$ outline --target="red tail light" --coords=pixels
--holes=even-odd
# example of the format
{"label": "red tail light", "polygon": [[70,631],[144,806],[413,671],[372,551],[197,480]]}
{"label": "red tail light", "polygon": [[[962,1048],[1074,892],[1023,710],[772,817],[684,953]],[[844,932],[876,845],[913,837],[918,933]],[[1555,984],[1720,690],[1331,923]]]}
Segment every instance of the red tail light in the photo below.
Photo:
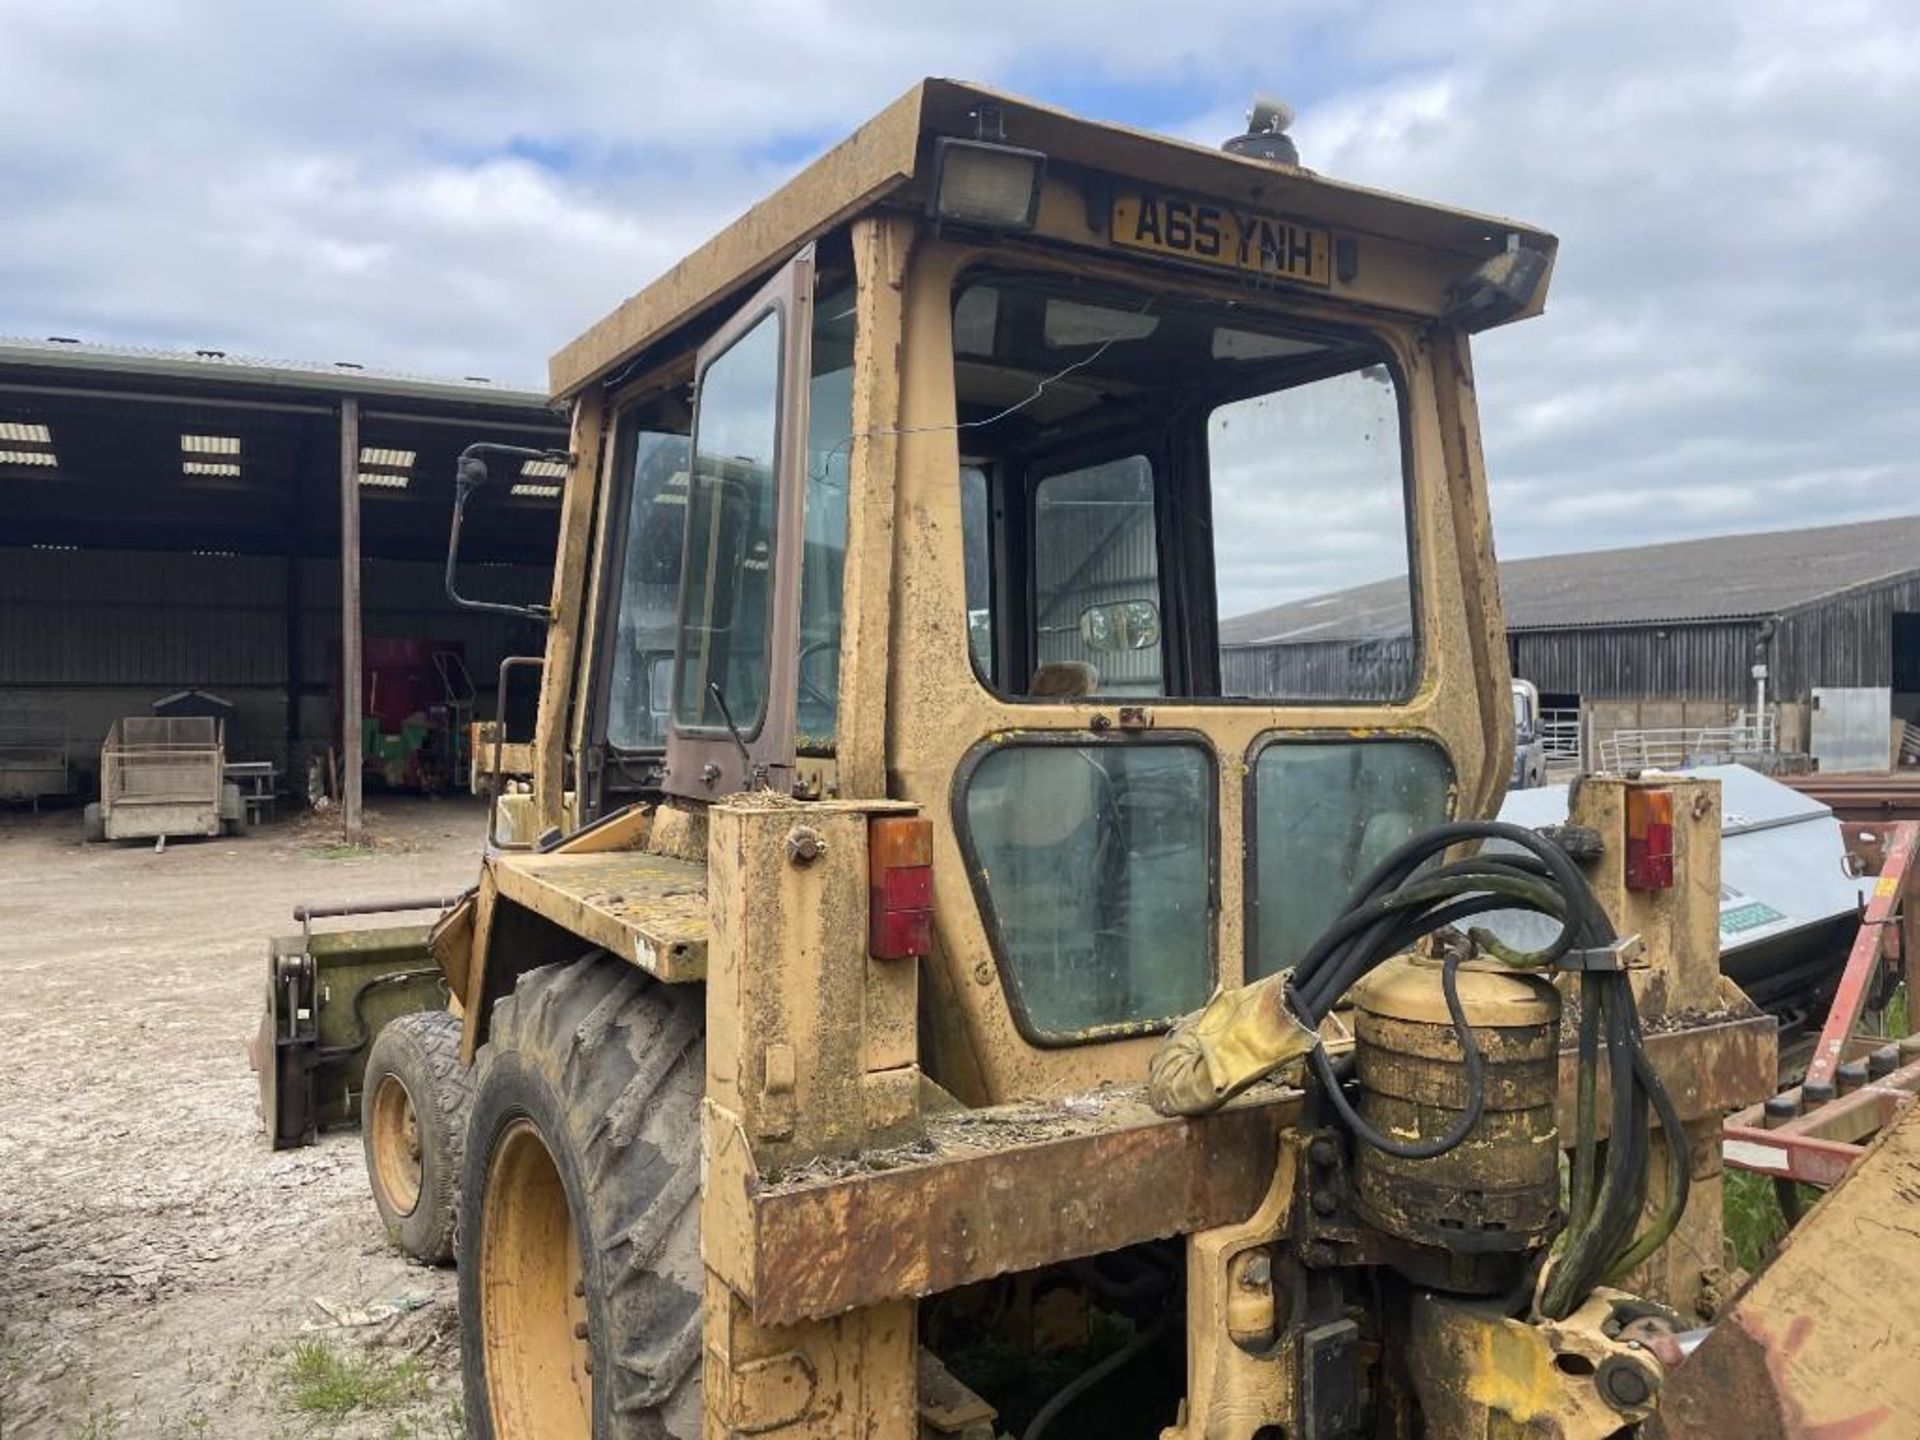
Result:
{"label": "red tail light", "polygon": [[1626,828],[1627,836],[1625,882],[1628,890],[1657,891],[1671,889],[1674,881],[1673,852],[1673,796],[1671,790],[1630,788],[1626,792]]}
{"label": "red tail light", "polygon": [[891,817],[873,820],[869,827],[869,949],[874,958],[893,960],[930,955],[932,902],[931,881],[931,821],[914,817]]}

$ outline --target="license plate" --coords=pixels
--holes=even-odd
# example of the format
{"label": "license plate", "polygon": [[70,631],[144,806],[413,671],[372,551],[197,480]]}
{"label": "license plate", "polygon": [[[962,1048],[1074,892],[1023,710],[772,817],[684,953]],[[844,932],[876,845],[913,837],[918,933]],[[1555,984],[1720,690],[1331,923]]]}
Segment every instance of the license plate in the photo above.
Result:
{"label": "license plate", "polygon": [[1110,234],[1116,245],[1228,269],[1321,286],[1330,284],[1330,232],[1286,219],[1190,198],[1147,192],[1117,194],[1112,201]]}

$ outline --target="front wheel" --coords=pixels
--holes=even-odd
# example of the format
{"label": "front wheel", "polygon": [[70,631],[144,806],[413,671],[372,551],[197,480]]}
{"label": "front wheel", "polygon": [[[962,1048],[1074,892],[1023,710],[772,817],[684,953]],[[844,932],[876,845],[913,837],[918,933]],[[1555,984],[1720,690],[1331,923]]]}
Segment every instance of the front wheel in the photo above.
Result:
{"label": "front wheel", "polygon": [[445,1264],[453,1258],[458,1186],[464,1136],[471,1099],[471,1074],[459,1064],[461,1023],[452,1013],[440,1009],[398,1016],[381,1029],[368,1055],[362,1097],[362,1139],[373,1199],[391,1238],[406,1254],[426,1264]]}
{"label": "front wheel", "polygon": [[704,996],[696,989],[663,986],[615,959],[596,956],[530,971],[494,1010],[491,1037],[476,1059],[477,1088],[468,1129],[458,1244],[465,1409],[474,1440],[692,1440],[700,1434],[701,1264],[699,1253],[699,1120],[704,1070]]}

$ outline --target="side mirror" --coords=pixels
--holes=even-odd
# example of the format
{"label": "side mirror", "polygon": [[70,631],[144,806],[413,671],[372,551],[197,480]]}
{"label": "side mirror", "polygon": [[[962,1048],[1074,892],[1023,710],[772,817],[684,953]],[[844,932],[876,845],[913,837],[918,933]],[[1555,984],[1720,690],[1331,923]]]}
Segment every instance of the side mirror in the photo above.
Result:
{"label": "side mirror", "polygon": [[1151,649],[1159,644],[1161,637],[1161,619],[1157,606],[1147,599],[1110,602],[1089,607],[1079,616],[1078,631],[1082,643],[1090,652],[1110,653]]}
{"label": "side mirror", "polygon": [[540,460],[571,464],[571,455],[565,451],[541,450],[490,443],[476,443],[463,450],[456,463],[456,486],[445,573],[445,591],[450,602],[459,609],[551,622],[553,612],[545,605],[524,605],[472,599],[458,593],[456,581],[459,548],[466,504],[471,495],[492,482],[486,456],[494,455],[519,461]]}

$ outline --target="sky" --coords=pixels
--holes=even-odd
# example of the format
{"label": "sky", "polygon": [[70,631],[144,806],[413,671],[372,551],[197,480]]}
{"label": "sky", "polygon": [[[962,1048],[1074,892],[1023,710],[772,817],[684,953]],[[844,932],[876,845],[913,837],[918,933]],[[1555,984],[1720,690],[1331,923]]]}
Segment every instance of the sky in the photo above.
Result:
{"label": "sky", "polygon": [[543,385],[547,355],[926,73],[980,80],[1087,114],[1214,142],[1236,131],[1255,89],[1290,98],[1304,164],[1341,178],[1525,219],[1561,237],[1547,315],[1479,338],[1475,362],[1499,553],[1515,556],[1919,512],[1920,291],[1912,240],[1920,224],[1920,8],[1908,0],[1484,3],[1033,0],[791,0],[701,5],[535,0],[200,0],[0,0],[0,334],[198,348]]}

